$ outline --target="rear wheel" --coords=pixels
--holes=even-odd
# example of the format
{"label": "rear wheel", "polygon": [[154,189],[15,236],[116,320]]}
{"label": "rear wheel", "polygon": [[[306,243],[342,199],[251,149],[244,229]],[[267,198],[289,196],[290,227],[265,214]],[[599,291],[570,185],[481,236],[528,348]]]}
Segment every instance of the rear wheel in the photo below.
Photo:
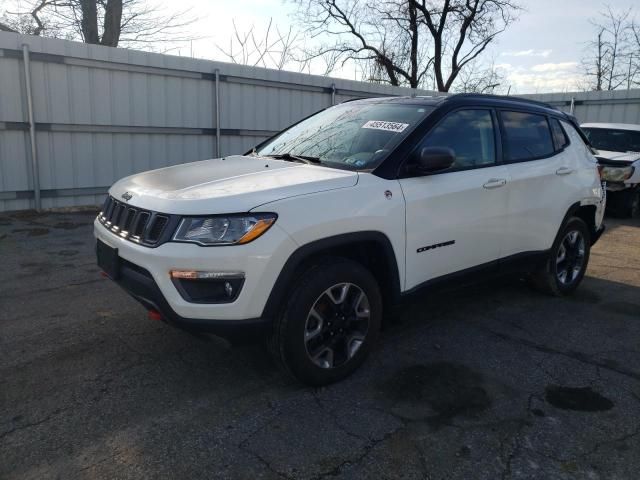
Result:
{"label": "rear wheel", "polygon": [[284,311],[276,323],[271,343],[272,351],[281,365],[299,381],[312,385],[323,385],[337,381],[349,375],[362,364],[378,337],[382,315],[382,302],[378,286],[372,274],[361,265],[346,259],[332,258],[308,269],[296,284]]}
{"label": "rear wheel", "polygon": [[551,250],[548,258],[543,266],[531,275],[531,284],[540,290],[559,296],[566,295],[574,291],[583,279],[589,260],[591,242],[589,230],[585,222],[581,218],[571,217],[561,230]]}

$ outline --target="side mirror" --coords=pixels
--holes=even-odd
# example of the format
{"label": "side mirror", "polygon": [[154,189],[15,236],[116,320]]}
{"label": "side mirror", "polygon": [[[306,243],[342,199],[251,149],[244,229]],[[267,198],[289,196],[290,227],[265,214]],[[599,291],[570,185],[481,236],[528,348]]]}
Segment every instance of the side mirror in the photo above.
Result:
{"label": "side mirror", "polygon": [[426,174],[450,168],[455,161],[455,153],[452,149],[445,147],[425,147],[420,151],[420,155],[413,163],[412,168],[415,173],[419,173]]}

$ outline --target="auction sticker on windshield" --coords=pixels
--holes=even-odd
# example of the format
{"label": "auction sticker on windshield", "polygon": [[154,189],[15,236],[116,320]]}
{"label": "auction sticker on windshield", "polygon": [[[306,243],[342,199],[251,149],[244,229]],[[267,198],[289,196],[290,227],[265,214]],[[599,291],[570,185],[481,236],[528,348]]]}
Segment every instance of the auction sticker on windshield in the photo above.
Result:
{"label": "auction sticker on windshield", "polygon": [[396,132],[401,132],[409,126],[409,124],[393,122],[383,121],[370,120],[365,123],[361,128],[375,129]]}

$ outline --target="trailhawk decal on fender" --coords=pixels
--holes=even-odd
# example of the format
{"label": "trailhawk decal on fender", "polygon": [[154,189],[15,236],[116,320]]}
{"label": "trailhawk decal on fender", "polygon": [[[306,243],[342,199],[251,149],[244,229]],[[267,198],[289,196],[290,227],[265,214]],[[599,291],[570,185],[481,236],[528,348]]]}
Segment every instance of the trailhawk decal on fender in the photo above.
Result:
{"label": "trailhawk decal on fender", "polygon": [[398,133],[404,131],[409,125],[409,124],[393,122],[384,121],[380,121],[370,120],[365,123],[362,128],[374,129],[388,131],[396,132]]}
{"label": "trailhawk decal on fender", "polygon": [[428,246],[422,247],[417,249],[417,253],[422,253],[422,252],[442,247],[449,246],[455,244],[455,239],[450,241],[435,244]]}

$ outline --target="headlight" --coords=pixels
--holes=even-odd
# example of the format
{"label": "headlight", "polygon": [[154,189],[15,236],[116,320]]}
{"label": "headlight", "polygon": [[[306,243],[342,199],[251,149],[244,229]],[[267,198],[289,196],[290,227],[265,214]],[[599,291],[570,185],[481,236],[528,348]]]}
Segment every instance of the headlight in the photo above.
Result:
{"label": "headlight", "polygon": [[272,213],[258,213],[254,214],[243,214],[223,216],[199,217],[187,217],[182,220],[173,238],[174,241],[189,242],[207,246],[214,245],[224,245],[245,244],[259,237],[267,231],[276,220],[277,215]]}
{"label": "headlight", "polygon": [[603,166],[601,174],[601,178],[606,181],[613,182],[623,182],[628,179],[632,176],[634,172],[634,166],[621,167],[617,167]]}

